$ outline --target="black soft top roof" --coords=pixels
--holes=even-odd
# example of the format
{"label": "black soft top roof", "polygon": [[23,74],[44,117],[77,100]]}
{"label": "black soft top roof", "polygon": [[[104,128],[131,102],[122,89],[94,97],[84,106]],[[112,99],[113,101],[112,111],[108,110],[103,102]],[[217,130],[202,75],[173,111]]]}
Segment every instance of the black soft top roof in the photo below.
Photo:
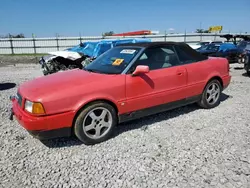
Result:
{"label": "black soft top roof", "polygon": [[121,44],[117,45],[117,46],[138,47],[150,48],[159,47],[166,45],[178,46],[181,50],[185,52],[194,58],[199,61],[202,61],[208,59],[208,57],[204,55],[203,55],[192,48],[187,44],[183,42],[174,42],[170,41],[172,42],[151,42],[133,43],[129,43]]}

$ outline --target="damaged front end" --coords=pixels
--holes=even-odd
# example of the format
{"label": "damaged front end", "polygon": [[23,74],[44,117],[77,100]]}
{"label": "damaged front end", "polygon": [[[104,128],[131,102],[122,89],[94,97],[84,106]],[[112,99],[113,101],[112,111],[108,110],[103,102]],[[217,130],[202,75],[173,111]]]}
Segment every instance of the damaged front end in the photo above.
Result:
{"label": "damaged front end", "polygon": [[65,50],[66,51],[50,52],[49,55],[41,57],[39,61],[40,66],[41,64],[42,71],[44,75],[52,74],[58,72],[77,68],[82,69],[86,64],[86,62],[91,62],[92,59],[87,55],[77,52],[72,52]]}
{"label": "damaged front end", "polygon": [[39,61],[40,64],[44,75],[52,74],[57,72],[62,71],[79,68],[80,69],[84,68],[83,67],[83,64],[82,64],[85,60],[89,58],[88,56],[82,55],[78,58],[73,60],[71,59],[60,56],[58,56],[54,55],[53,58],[48,58],[48,56],[41,57]]}
{"label": "damaged front end", "polygon": [[150,42],[152,41],[149,39],[117,39],[115,40],[105,40],[92,42],[88,42],[80,43],[80,45],[75,46],[62,51],[50,52],[48,53],[49,55],[41,57],[39,61],[40,64],[44,75],[52,74],[57,72],[62,71],[73,69],[77,69],[75,68],[81,69],[85,66],[89,64],[95,59],[102,54],[108,50],[120,44],[127,43]]}
{"label": "damaged front end", "polygon": [[87,64],[91,62],[94,58],[90,56],[93,56],[93,52],[97,42],[86,42],[86,43],[75,46],[62,51],[49,52],[47,56],[44,56],[40,58],[39,63],[41,66],[44,75],[52,74],[58,72],[73,69],[81,69]]}

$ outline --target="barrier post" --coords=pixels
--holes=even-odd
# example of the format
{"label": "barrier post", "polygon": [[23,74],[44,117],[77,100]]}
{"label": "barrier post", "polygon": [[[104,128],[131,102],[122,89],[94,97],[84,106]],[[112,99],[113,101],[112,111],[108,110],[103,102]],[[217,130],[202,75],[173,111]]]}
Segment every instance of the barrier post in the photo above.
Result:
{"label": "barrier post", "polygon": [[36,50],[36,46],[35,41],[36,41],[34,37],[33,38],[33,43],[34,53],[36,54],[37,53]]}
{"label": "barrier post", "polygon": [[11,51],[11,54],[15,54],[14,53],[13,40],[11,36],[9,39]]}

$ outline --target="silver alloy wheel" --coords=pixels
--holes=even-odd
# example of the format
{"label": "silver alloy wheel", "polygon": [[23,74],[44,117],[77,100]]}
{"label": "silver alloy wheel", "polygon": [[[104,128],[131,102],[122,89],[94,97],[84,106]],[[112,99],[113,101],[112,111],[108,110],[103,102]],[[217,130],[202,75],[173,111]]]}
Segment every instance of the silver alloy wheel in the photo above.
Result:
{"label": "silver alloy wheel", "polygon": [[213,82],[207,89],[206,94],[206,100],[209,105],[213,105],[214,104],[218,101],[220,94],[220,86],[216,83]]}
{"label": "silver alloy wheel", "polygon": [[112,126],[113,121],[111,113],[108,109],[102,107],[99,107],[95,108],[89,112],[88,113],[85,117],[83,121],[83,130],[86,135],[87,136],[92,139],[98,139],[106,135],[109,131]]}

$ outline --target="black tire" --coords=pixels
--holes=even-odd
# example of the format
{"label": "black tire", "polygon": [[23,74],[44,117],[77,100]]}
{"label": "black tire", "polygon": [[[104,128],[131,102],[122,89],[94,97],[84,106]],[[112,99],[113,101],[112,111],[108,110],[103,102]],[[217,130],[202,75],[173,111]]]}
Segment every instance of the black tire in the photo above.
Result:
{"label": "black tire", "polygon": [[[117,124],[118,120],[116,111],[111,105],[104,102],[94,102],[89,105],[88,105],[80,112],[75,121],[74,128],[74,133],[78,139],[84,143],[86,145],[93,145],[107,140],[112,136],[114,128]],[[90,138],[90,133],[86,133],[89,131],[84,130],[84,128],[83,123],[90,119],[88,118],[91,116],[87,115],[94,109],[99,110],[96,108],[100,108],[105,109],[108,111],[108,117],[112,118],[112,122],[109,128],[107,128],[105,135],[99,138]],[[92,118],[91,122],[95,124],[95,129],[90,129],[96,131],[96,127],[101,125],[100,124],[101,121],[100,118],[98,122],[92,122],[94,121]],[[103,127],[100,129],[104,129],[105,131],[105,127]],[[97,118],[102,117],[100,116],[96,116]],[[102,123],[104,120],[103,118],[103,120]]]}
{"label": "black tire", "polygon": [[[200,101],[198,103],[199,106],[206,109],[210,109],[215,107],[219,105],[220,104],[220,100],[222,91],[222,86],[218,79],[214,79],[210,81],[209,81],[206,86],[202,94]],[[208,92],[212,86],[212,85],[216,85],[218,88],[218,96],[216,95],[217,100],[214,100],[214,104],[213,102],[212,104],[208,102],[207,97],[209,95]]]}
{"label": "black tire", "polygon": [[250,75],[250,70],[246,70],[248,71],[246,72],[249,77]]}

